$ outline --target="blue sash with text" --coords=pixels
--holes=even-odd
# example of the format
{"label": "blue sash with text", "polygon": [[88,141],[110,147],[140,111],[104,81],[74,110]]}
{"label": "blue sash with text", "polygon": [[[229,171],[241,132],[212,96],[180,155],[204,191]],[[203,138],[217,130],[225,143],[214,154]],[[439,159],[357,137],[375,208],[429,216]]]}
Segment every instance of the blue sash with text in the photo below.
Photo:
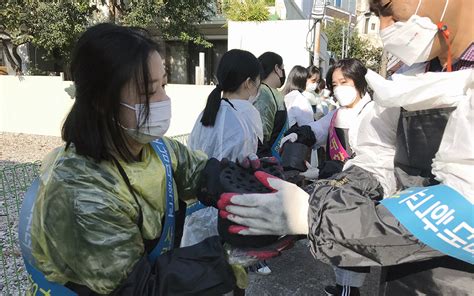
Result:
{"label": "blue sash with text", "polygon": [[469,263],[474,265],[474,205],[455,190],[445,185],[438,185],[427,187],[419,187],[409,188],[396,195],[384,199],[381,203],[417,238],[425,244],[445,254]]}

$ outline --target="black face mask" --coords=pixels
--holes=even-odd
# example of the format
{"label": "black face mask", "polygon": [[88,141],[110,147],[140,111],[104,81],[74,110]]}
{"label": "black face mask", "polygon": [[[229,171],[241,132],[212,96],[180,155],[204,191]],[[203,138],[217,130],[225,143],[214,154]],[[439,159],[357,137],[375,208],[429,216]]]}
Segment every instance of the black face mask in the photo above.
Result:
{"label": "black face mask", "polygon": [[280,87],[284,85],[286,78],[285,69],[281,69],[282,73],[282,74],[281,78],[276,71],[277,70],[274,70],[278,77],[279,77],[280,81]]}

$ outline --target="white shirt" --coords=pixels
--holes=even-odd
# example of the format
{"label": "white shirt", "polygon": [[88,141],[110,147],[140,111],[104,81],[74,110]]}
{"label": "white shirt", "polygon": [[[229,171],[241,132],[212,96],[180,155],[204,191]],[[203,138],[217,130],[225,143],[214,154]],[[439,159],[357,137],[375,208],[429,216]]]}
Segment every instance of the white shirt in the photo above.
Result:
{"label": "white shirt", "polygon": [[298,126],[306,125],[309,123],[314,121],[313,116],[313,111],[311,105],[308,100],[300,91],[294,90],[287,94],[284,98],[285,104],[287,109],[289,125],[291,128],[294,124],[298,124]]}
{"label": "white shirt", "polygon": [[191,150],[200,150],[206,153],[209,157],[213,157],[219,160],[223,158],[227,158],[232,161],[241,160],[251,154],[257,152],[258,143],[258,139],[263,140],[263,135],[262,124],[259,112],[249,101],[245,100],[234,99],[230,101],[234,107],[222,99],[219,110],[217,114],[215,123],[213,127],[206,127],[201,124],[202,113],[200,114],[190,135],[188,143]]}

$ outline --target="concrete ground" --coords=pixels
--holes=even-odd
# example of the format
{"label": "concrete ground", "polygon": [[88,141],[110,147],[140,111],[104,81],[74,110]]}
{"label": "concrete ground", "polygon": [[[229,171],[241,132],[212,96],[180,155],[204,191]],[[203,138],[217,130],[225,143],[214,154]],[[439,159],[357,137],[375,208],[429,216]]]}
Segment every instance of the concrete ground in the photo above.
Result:
{"label": "concrete ground", "polygon": [[[314,259],[311,254],[307,245],[307,240],[298,241],[295,247],[290,250],[284,252],[282,256],[271,260],[267,262],[272,271],[270,275],[264,276],[253,273],[249,273],[250,283],[245,295],[255,296],[306,295],[325,296],[324,289],[325,285],[333,285],[335,280],[332,267]],[[372,268],[371,272],[366,279],[365,283],[361,290],[361,295],[372,296],[377,295],[380,270],[377,268]]]}

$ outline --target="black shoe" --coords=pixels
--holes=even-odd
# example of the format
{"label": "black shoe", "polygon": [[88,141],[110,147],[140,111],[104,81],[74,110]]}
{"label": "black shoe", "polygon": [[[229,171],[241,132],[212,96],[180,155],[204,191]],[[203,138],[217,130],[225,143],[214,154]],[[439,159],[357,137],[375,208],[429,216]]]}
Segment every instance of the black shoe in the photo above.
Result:
{"label": "black shoe", "polygon": [[325,293],[329,296],[360,296],[360,293],[359,288],[355,287],[347,286],[335,285],[337,286],[326,286],[324,289]]}

